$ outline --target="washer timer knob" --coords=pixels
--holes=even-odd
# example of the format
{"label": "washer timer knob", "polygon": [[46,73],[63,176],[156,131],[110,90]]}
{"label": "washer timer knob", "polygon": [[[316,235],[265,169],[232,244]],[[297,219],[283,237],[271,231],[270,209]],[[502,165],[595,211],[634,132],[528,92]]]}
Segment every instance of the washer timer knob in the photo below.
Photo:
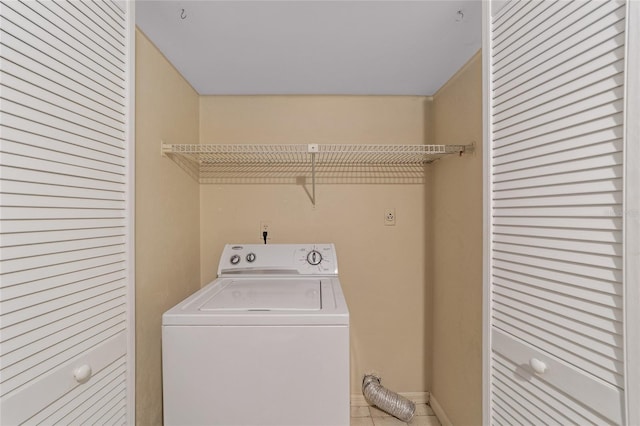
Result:
{"label": "washer timer knob", "polygon": [[239,255],[235,254],[230,259],[231,264],[235,265],[239,263],[241,259],[241,257]]}
{"label": "washer timer knob", "polygon": [[307,262],[312,265],[319,265],[322,261],[322,257],[321,253],[316,250],[311,250],[307,255]]}

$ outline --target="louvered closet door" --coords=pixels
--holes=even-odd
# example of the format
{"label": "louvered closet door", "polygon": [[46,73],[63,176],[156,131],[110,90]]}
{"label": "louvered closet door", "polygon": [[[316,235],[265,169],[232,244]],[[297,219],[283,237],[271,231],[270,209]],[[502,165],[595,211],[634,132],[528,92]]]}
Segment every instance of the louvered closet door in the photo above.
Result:
{"label": "louvered closet door", "polygon": [[490,417],[492,424],[621,424],[624,420],[623,271],[623,119],[625,71],[625,3],[621,1],[509,1],[490,21],[489,143],[490,253]]}
{"label": "louvered closet door", "polygon": [[132,421],[131,341],[129,322],[132,297],[132,193],[131,73],[133,24],[130,5],[109,1],[28,1],[2,0],[0,24],[1,169],[0,404],[0,424],[122,424]]}

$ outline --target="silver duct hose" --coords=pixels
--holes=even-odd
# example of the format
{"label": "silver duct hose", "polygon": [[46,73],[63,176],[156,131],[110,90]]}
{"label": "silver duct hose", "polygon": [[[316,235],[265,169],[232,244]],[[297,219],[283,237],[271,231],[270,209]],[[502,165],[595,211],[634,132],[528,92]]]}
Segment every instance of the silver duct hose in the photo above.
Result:
{"label": "silver duct hose", "polygon": [[415,404],[406,398],[398,394],[387,389],[380,384],[381,379],[373,375],[365,375],[363,379],[362,390],[365,398],[368,403],[377,407],[403,421],[408,422],[413,418],[415,411]]}

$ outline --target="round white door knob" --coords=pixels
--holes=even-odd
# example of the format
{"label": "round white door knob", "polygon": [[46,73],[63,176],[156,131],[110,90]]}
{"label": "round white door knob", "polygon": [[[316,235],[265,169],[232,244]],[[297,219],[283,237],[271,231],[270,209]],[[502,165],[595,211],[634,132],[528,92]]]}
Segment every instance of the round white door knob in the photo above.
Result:
{"label": "round white door knob", "polygon": [[547,365],[542,361],[535,358],[532,358],[529,362],[530,365],[536,374],[544,374],[547,369]]}
{"label": "round white door knob", "polygon": [[90,366],[85,364],[75,369],[73,373],[74,377],[77,382],[82,384],[83,383],[87,382],[90,378],[92,374],[92,371]]}

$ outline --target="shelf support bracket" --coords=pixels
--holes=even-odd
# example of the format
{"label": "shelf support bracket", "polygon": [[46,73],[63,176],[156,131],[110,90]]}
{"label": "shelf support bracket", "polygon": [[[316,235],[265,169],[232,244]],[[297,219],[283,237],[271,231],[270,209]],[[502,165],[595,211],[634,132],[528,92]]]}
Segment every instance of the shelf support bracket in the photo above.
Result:
{"label": "shelf support bracket", "polygon": [[308,144],[308,151],[311,155],[312,175],[312,204],[314,208],[316,205],[316,192],[315,188],[316,182],[315,163],[316,159],[316,154],[319,150],[318,144]]}
{"label": "shelf support bracket", "polygon": [[312,203],[315,208],[316,202],[316,194],[315,187],[316,183],[315,174],[315,153],[311,153],[312,167]]}

